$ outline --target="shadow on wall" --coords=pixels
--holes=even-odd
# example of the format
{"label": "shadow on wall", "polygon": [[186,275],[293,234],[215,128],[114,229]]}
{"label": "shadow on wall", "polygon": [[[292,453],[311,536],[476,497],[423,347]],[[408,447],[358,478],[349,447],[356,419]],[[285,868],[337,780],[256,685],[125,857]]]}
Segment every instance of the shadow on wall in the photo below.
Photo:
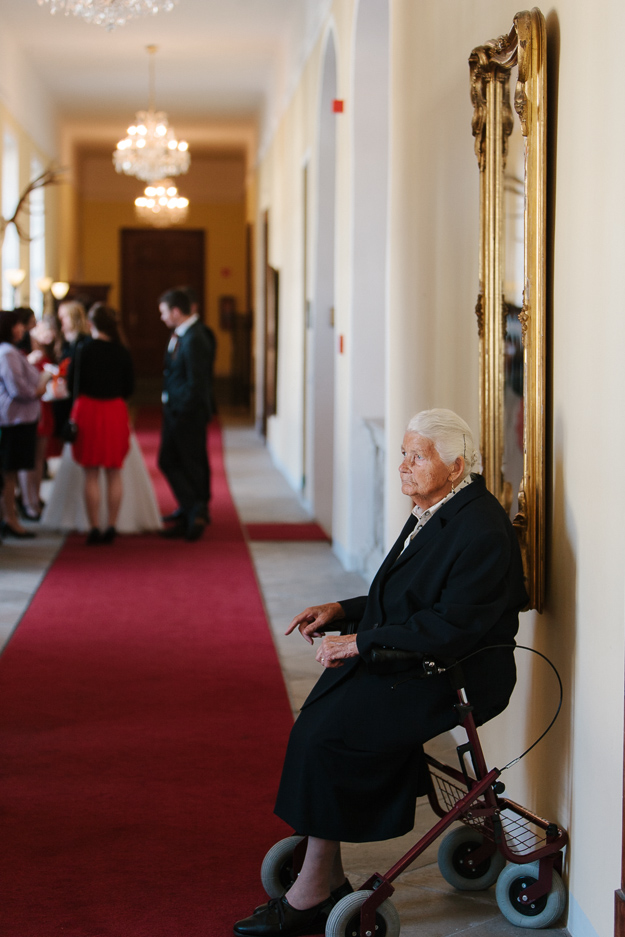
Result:
{"label": "shadow on wall", "polygon": [[[577,538],[564,493],[563,460],[560,452],[556,455],[552,513],[553,521],[545,612],[536,622],[533,646],[551,660],[559,671],[563,686],[563,703],[558,719],[546,738],[528,758],[528,791],[531,802],[555,819],[565,822],[564,812],[570,812],[569,799],[571,747],[571,729],[573,722],[573,673],[576,651],[576,605],[577,569],[574,545]],[[532,662],[526,732],[526,741],[528,745],[544,731],[557,707],[558,689],[555,676],[545,662],[536,657]]]}
{"label": "shadow on wall", "polygon": [[[573,713],[573,674],[576,650],[576,618],[577,568],[575,550],[577,535],[566,498],[563,466],[564,429],[560,420],[547,427],[547,465],[552,467],[553,477],[547,481],[548,517],[546,570],[547,590],[544,615],[536,618],[532,646],[547,656],[557,667],[563,683],[563,704],[558,720],[545,739],[529,756],[526,768],[529,799],[540,812],[566,825],[572,813],[570,783]],[[554,414],[553,389],[554,275],[557,143],[560,46],[560,26],[557,14],[552,11],[547,17],[547,109],[548,115],[547,166],[547,359],[548,389],[547,414]],[[546,728],[557,706],[558,690],[555,677],[544,662],[536,657],[532,663],[528,700],[527,739],[528,746]],[[549,441],[553,439],[553,452]]]}
{"label": "shadow on wall", "polygon": [[[537,618],[533,646],[555,663],[563,682],[564,698],[560,716],[544,743],[548,748],[528,756],[528,784],[530,795],[537,805],[563,820],[564,795],[566,799],[566,811],[570,814],[568,790],[572,723],[572,670],[574,661],[576,626],[576,560],[573,546],[577,537],[567,510],[563,474],[563,428],[560,422],[554,427],[547,422],[547,467],[552,466],[553,477],[547,479],[547,547],[546,568],[547,590],[544,616]],[[547,222],[547,329],[546,370],[548,377],[547,414],[554,414],[553,389],[553,344],[554,326],[553,305],[558,97],[558,87],[560,48],[560,28],[557,14],[551,12],[547,18],[547,109],[548,113]],[[528,744],[545,729],[557,704],[557,688],[555,678],[545,663],[535,657],[532,667],[530,700],[532,704],[528,719]],[[549,441],[553,439],[553,452]]]}

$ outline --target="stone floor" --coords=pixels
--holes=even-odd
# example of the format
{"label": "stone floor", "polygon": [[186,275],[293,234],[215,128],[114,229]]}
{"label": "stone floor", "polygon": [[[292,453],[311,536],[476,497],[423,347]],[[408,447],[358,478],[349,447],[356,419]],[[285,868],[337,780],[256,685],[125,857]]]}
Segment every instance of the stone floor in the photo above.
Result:
{"label": "stone floor", "polygon": [[[368,584],[358,575],[344,571],[327,543],[255,543],[249,544],[294,714],[320,673],[313,651],[297,634],[285,638],[284,631],[292,617],[309,604],[365,593]],[[401,937],[521,937],[533,934],[569,937],[565,929],[533,930],[511,926],[498,911],[493,889],[478,893],[457,892],[439,874],[434,845],[397,879],[393,901],[401,918]],[[309,519],[291,489],[274,468],[263,443],[251,427],[236,424],[225,428],[226,463],[230,487],[243,522],[297,522]],[[39,529],[37,539],[28,541],[6,540],[0,547],[0,648],[10,637],[64,540],[58,533]],[[357,884],[374,872],[385,873],[436,819],[426,802],[417,805],[415,831],[403,838],[383,843],[348,845],[344,847],[345,866],[352,882]],[[452,737],[440,737],[431,746],[441,760],[454,757]]]}
{"label": "stone floor", "polygon": [[17,540],[7,538],[0,547],[0,648],[6,643],[28,606],[33,596],[63,543],[63,538],[58,532],[37,530],[37,524],[24,524],[37,532],[38,536],[35,540]]}

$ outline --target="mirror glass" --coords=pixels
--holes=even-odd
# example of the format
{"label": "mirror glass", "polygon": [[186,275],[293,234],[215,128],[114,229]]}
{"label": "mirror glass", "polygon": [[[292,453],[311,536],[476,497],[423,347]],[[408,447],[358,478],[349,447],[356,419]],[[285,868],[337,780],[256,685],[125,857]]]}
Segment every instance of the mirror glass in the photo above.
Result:
{"label": "mirror glass", "polygon": [[[504,365],[504,447],[502,469],[504,490],[503,495],[504,506],[513,521],[519,510],[518,494],[522,484],[524,464],[523,343],[521,322],[519,318],[523,305],[524,255],[524,209],[525,143],[518,117],[514,114],[512,131],[508,139],[508,150],[504,170],[504,237],[504,276],[503,289],[505,308]],[[511,69],[510,88],[516,87],[518,68]]]}

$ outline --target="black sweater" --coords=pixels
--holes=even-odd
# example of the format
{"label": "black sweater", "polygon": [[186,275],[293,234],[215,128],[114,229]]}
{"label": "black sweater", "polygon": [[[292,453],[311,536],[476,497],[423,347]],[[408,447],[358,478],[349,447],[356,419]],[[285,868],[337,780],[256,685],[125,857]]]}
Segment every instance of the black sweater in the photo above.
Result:
{"label": "black sweater", "polygon": [[74,385],[74,369],[78,368],[78,394],[100,399],[128,398],[134,390],[134,374],[131,356],[127,349],[120,344],[100,339],[95,339],[84,344],[73,358],[68,372],[67,383],[71,389]]}

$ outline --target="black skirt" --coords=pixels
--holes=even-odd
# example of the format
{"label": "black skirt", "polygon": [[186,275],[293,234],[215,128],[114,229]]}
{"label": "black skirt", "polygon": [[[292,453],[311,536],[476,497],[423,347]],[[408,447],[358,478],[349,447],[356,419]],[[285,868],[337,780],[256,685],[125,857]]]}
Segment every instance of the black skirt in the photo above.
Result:
{"label": "black skirt", "polygon": [[422,743],[457,725],[456,697],[447,679],[401,681],[402,675],[371,675],[362,661],[347,678],[303,708],[291,732],[274,812],[299,833],[324,839],[351,842],[381,841],[402,835],[413,828],[417,796],[428,791],[427,769],[424,763]]}
{"label": "black skirt", "polygon": [[5,471],[33,470],[35,463],[37,428],[37,421],[32,423],[24,423],[0,427],[0,470]]}

